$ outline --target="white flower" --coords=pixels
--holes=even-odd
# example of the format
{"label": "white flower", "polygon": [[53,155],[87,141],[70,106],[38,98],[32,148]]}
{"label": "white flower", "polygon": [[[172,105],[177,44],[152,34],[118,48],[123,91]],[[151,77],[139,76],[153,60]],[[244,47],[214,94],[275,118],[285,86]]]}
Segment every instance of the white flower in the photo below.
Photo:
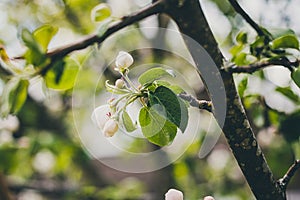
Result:
{"label": "white flower", "polygon": [[105,137],[112,137],[118,130],[118,123],[113,119],[109,119],[105,124],[103,130],[103,134],[104,132]]}
{"label": "white flower", "polygon": [[115,86],[120,89],[122,89],[124,87],[125,83],[122,79],[117,79],[115,83]]}
{"label": "white flower", "polygon": [[115,64],[116,64],[116,66],[115,70],[120,71],[124,71],[122,70],[126,69],[133,64],[134,61],[132,56],[128,53],[123,51],[120,51],[117,56]]}
{"label": "white flower", "polygon": [[183,193],[181,191],[174,189],[169,189],[167,193],[165,195],[165,200],[183,200]]}
{"label": "white flower", "polygon": [[204,200],[216,200],[214,198],[210,196],[206,196],[205,198],[204,196]]}
{"label": "white flower", "polygon": [[110,119],[109,114],[111,110],[109,105],[104,105],[100,106],[94,109],[93,113],[92,114],[91,118],[93,122],[99,129],[103,130],[105,123]]}

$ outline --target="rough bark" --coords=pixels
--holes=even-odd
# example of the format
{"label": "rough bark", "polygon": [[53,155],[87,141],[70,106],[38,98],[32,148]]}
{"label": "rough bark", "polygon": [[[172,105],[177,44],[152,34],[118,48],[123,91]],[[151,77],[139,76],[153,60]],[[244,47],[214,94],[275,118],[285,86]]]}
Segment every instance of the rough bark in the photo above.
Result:
{"label": "rough bark", "polygon": [[[223,80],[226,93],[226,100],[227,110],[225,123],[222,129],[227,139],[229,145],[252,191],[257,199],[262,200],[266,200],[270,199],[275,200],[282,200],[286,199],[284,191],[280,188],[271,171],[253,133],[240,99],[237,93],[232,75],[229,73],[221,70],[224,59],[213,36],[202,10],[198,0],[181,1],[175,0],[166,0],[165,3],[166,7],[166,11],[176,22],[181,32],[195,40],[204,47],[219,68]],[[201,61],[195,51],[191,51],[192,56],[196,64],[199,65]],[[187,42],[187,46],[189,49],[194,48]],[[213,97],[211,97],[213,102]]]}

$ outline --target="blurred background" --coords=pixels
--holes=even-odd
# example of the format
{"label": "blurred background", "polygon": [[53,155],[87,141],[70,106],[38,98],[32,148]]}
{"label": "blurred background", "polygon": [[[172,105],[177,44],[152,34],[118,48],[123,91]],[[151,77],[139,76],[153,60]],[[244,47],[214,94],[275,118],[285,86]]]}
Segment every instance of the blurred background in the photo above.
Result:
{"label": "blurred background", "polygon": [[[172,68],[177,74],[176,83],[181,85],[190,93],[200,99],[209,99],[200,78],[190,62],[190,57],[181,38],[176,33],[177,27],[167,16],[161,15],[147,18],[139,23],[124,29],[110,37],[101,45],[92,46],[84,50],[74,52],[71,56],[81,67],[73,89],[64,92],[47,89],[42,80],[37,78],[30,80],[29,95],[25,105],[17,116],[10,116],[0,121],[0,197],[9,191],[17,200],[85,199],[138,200],[138,199],[153,200],[162,199],[169,188],[175,188],[183,191],[186,200],[198,200],[209,194],[218,199],[227,200],[254,199],[249,188],[226,143],[226,139],[221,135],[212,151],[204,157],[198,156],[204,139],[220,132],[209,112],[189,108],[191,118],[186,133],[180,135],[173,147],[163,149],[164,159],[170,160],[171,165],[158,167],[153,171],[138,170],[148,164],[138,159],[131,163],[135,165],[137,171],[131,170],[120,170],[127,161],[118,161],[127,157],[124,152],[135,153],[156,151],[157,147],[139,138],[124,138],[120,132],[116,138],[108,141],[90,124],[90,117],[93,107],[105,104],[110,97],[105,91],[104,82],[109,79],[112,84],[120,76],[113,70],[114,60],[119,50],[128,50],[136,60],[131,73],[133,79],[144,70],[154,65],[145,65],[143,69],[136,67],[148,63],[156,63],[167,68]],[[299,132],[300,128],[300,89],[291,81],[289,70],[278,65],[250,75],[241,74],[234,77],[254,131],[276,178],[282,177],[296,158],[300,158]],[[106,2],[111,6],[114,16],[121,17],[150,4],[151,0],[110,0],[106,1],[94,0],[0,0],[0,43],[4,45],[10,58],[22,55],[26,50],[20,39],[20,32],[24,27],[32,31],[44,24],[50,24],[60,28],[50,45],[50,49],[69,44],[95,32],[99,24],[92,21],[90,15],[92,9],[99,3]],[[254,40],[255,34],[240,16],[236,15],[226,0],[200,0],[211,27],[223,53],[227,59],[231,58],[230,49],[235,43],[235,37],[241,30],[248,33],[249,41]],[[275,29],[292,29],[300,37],[300,19],[297,14],[300,7],[300,0],[241,0],[241,5],[254,19],[266,28]],[[288,199],[299,199],[300,172],[293,179],[288,188]],[[0,95],[5,84],[5,79],[0,76]],[[156,27],[167,28],[176,32],[161,31]],[[164,50],[145,48],[158,45]],[[25,63],[15,61],[21,68]],[[160,159],[153,162],[160,163]]]}

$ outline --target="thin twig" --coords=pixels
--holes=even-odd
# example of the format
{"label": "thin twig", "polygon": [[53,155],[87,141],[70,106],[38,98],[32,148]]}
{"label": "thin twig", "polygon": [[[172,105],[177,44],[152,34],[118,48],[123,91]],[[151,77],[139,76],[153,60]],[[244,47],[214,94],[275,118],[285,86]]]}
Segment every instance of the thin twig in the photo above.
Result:
{"label": "thin twig", "polygon": [[206,111],[212,112],[212,105],[211,101],[203,100],[199,100],[192,96],[192,95],[185,93],[181,93],[177,95],[184,100],[188,101],[191,106],[194,107],[201,109],[208,110]]}
{"label": "thin twig", "polygon": [[159,13],[163,11],[164,7],[163,1],[158,1],[148,7],[128,16],[124,16],[121,21],[113,25],[109,28],[108,28],[106,32],[100,36],[96,34],[91,35],[80,41],[52,50],[46,53],[47,57],[51,58],[51,63],[41,70],[40,74],[45,74],[51,67],[53,63],[57,60],[62,58],[68,54],[72,52],[77,50],[81,50],[95,43],[100,43],[102,42],[111,35],[116,32],[122,29],[123,28],[133,24],[136,22],[141,20],[149,16]]}
{"label": "thin twig", "polygon": [[285,191],[292,177],[294,176],[296,172],[300,167],[300,160],[295,160],[295,161],[292,166],[288,169],[287,173],[282,177],[284,178],[279,179],[279,183],[281,187],[282,187]]}
{"label": "thin twig", "polygon": [[253,27],[259,36],[266,36],[266,35],[258,24],[246,13],[236,0],[228,0],[236,12],[240,14],[246,21],[251,27]]}
{"label": "thin twig", "polygon": [[293,61],[293,62],[288,60],[287,58],[283,57],[284,58],[273,60],[263,61],[259,62],[244,66],[238,66],[234,65],[227,67],[222,68],[224,71],[232,73],[252,73],[259,70],[270,66],[277,65],[283,66],[287,68],[291,71],[293,71],[293,67],[298,67],[300,62],[300,60]]}

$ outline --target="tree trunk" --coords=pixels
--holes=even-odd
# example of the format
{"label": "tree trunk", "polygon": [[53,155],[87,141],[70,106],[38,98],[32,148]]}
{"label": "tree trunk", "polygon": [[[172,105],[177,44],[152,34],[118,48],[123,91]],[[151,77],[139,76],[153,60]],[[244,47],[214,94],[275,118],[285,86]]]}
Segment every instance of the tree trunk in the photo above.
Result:
{"label": "tree trunk", "polygon": [[[253,133],[240,99],[237,93],[232,75],[230,73],[220,70],[223,64],[223,56],[220,51],[212,33],[209,27],[198,0],[166,0],[165,3],[167,12],[176,22],[181,32],[190,37],[200,44],[209,54],[219,69],[224,83],[224,87],[226,94],[226,101],[227,111],[224,125],[221,127],[227,139],[229,145],[252,191],[257,199],[262,200],[286,200],[285,192],[280,188],[271,171]],[[194,46],[187,41],[185,41],[188,48],[198,68],[203,61],[197,50],[195,51]],[[214,115],[218,120],[218,105],[214,105]],[[212,102],[216,102],[214,98],[218,97],[211,96]],[[218,76],[215,76],[217,81]]]}

